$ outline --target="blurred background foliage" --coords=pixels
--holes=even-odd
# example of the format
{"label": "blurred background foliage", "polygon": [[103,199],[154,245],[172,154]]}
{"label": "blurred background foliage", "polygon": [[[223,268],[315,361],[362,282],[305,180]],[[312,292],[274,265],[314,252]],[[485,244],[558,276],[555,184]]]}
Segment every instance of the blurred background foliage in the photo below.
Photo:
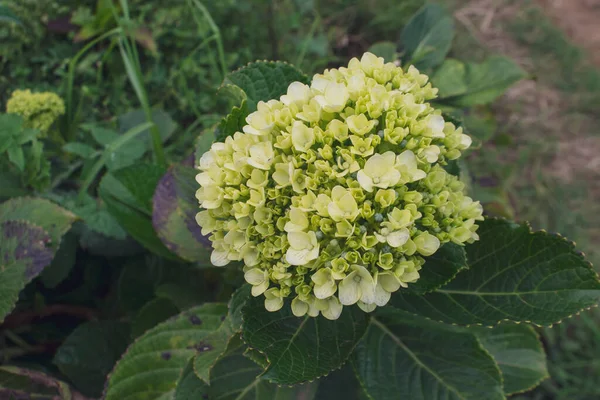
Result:
{"label": "blurred background foliage", "polygon": [[[217,123],[234,105],[224,96],[216,95],[227,72],[260,58],[291,62],[308,74],[342,64],[370,49],[395,60],[401,56],[400,33],[412,15],[424,4],[425,0],[130,0],[126,2],[107,0],[6,0],[0,3],[0,104],[5,105],[14,90],[53,91],[65,99],[67,112],[58,123],[60,132],[72,132],[37,151],[35,139],[26,151],[28,176],[15,181],[10,166],[0,159],[0,199],[35,191],[65,206],[87,222],[74,227],[73,251],[64,250],[37,283],[26,287],[20,308],[38,310],[38,314],[5,320],[0,341],[0,358],[58,371],[91,396],[98,395],[107,374],[130,338],[186,307],[206,299],[203,293],[215,293],[217,299],[228,299],[230,287],[219,283],[220,275],[193,268],[168,268],[171,261],[149,254],[140,257],[141,249],[110,216],[103,201],[86,192],[97,180],[97,163],[111,171],[148,159],[152,143],[135,140],[120,144],[119,137],[139,135],[131,129],[140,124],[151,106],[170,162],[180,161],[188,154],[197,136]],[[597,47],[589,38],[600,29],[575,23],[583,13],[600,17],[600,9],[592,2],[560,8],[559,2],[520,0],[440,0],[455,16],[456,34],[449,57],[476,64],[497,53],[515,60],[529,75],[494,103],[472,107],[460,115],[478,145],[467,159],[473,197],[481,199],[488,214],[532,221],[534,228],[559,232],[575,241],[595,265],[600,259],[600,137],[599,133],[600,73],[591,55]],[[519,397],[535,399],[600,399],[600,314],[594,309],[553,328],[539,330],[548,353],[551,378],[534,391]],[[117,350],[87,369],[77,368],[89,358],[73,359],[71,349],[89,345],[83,338]],[[125,327],[117,322],[98,330],[78,323],[124,314],[133,321]],[[76,171],[87,186],[73,186],[69,179]],[[137,69],[128,69],[123,54],[139,61]],[[68,310],[48,310],[48,304],[70,304]],[[123,31],[132,42],[123,43]],[[199,294],[196,287],[211,288]],[[40,318],[39,310],[51,313]]]}

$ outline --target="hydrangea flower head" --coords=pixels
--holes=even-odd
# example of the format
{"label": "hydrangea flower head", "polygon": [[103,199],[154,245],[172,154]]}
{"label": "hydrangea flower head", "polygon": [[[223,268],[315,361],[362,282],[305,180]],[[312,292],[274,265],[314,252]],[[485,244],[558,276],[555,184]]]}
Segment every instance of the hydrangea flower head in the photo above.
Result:
{"label": "hydrangea flower head", "polygon": [[297,316],[309,315],[337,319],[345,306],[357,304],[366,312],[385,305],[392,293],[418,280],[426,257],[431,256],[446,242],[469,243],[478,239],[476,221],[483,219],[481,205],[464,194],[464,184],[442,167],[471,145],[471,139],[451,123],[428,103],[438,92],[412,65],[406,70],[366,52],[361,59],[352,59],[347,67],[327,70],[314,76],[310,86],[295,81],[281,98],[259,103],[256,111],[248,116],[243,130],[212,146],[200,159],[197,197],[203,210],[196,215],[203,234],[209,234],[213,247],[211,262],[221,267],[232,261],[243,261],[246,281],[252,285],[252,296],[264,296],[266,310],[277,311],[290,297],[292,312]]}
{"label": "hydrangea flower head", "polygon": [[65,113],[65,106],[63,100],[53,92],[33,93],[29,90],[15,90],[8,101],[6,107],[7,113],[22,115],[27,128],[38,129],[44,136],[57,118]]}

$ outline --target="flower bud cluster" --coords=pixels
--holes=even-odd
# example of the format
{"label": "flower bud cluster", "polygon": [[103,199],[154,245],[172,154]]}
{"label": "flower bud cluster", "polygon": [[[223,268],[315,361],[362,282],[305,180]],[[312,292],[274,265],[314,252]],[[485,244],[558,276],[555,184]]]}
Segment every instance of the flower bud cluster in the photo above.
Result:
{"label": "flower bud cluster", "polygon": [[6,107],[7,113],[21,115],[25,123],[25,127],[29,128],[38,129],[44,136],[58,117],[65,113],[65,106],[63,100],[53,92],[33,93],[29,90],[15,90],[8,101]]}
{"label": "flower bud cluster", "polygon": [[253,296],[264,295],[266,310],[275,311],[283,306],[285,298],[291,298],[292,311],[297,316],[307,315],[338,319],[344,305],[358,304],[366,312],[385,305],[393,292],[417,280],[426,257],[433,255],[444,242],[468,243],[478,239],[476,221],[482,220],[482,207],[463,193],[464,184],[443,169],[447,161],[456,159],[471,145],[471,139],[427,103],[437,94],[427,77],[411,66],[407,71],[367,52],[360,60],[352,59],[347,68],[331,69],[314,76],[310,86],[295,81],[280,99],[259,103],[256,111],[248,116],[242,131],[213,146],[199,160],[197,180],[200,186],[197,195],[202,210],[196,215],[203,234],[209,234],[213,248],[211,262],[221,267],[232,261],[243,261],[246,281],[251,284]]}

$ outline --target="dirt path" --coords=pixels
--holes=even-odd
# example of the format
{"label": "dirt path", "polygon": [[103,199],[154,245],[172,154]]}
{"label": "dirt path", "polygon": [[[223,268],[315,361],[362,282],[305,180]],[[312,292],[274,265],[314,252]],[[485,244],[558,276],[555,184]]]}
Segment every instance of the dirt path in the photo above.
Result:
{"label": "dirt path", "polygon": [[596,65],[600,66],[600,0],[535,0],[561,29],[576,43],[588,51],[590,58]]}

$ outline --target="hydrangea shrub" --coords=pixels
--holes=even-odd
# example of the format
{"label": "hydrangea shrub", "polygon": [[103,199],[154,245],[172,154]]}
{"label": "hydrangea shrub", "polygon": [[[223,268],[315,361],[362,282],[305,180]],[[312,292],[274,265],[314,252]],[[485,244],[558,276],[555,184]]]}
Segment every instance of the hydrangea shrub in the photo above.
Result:
{"label": "hydrangea shrub", "polygon": [[[40,284],[63,291],[62,283],[82,253],[99,253],[103,263],[86,266],[83,290],[98,293],[86,280],[89,273],[105,276],[107,260],[120,270],[118,283],[108,291],[102,311],[120,319],[96,321],[96,314],[69,334],[52,359],[67,382],[23,367],[1,365],[0,395],[81,397],[70,385],[107,400],[274,399],[335,399],[354,400],[437,399],[500,400],[530,390],[548,377],[545,352],[534,327],[554,325],[600,302],[600,280],[586,257],[561,235],[532,230],[529,225],[485,215],[479,202],[469,197],[469,170],[461,158],[472,146],[471,133],[458,117],[467,107],[489,103],[524,74],[511,60],[493,57],[478,65],[445,59],[452,40],[452,17],[431,3],[420,10],[403,31],[401,60],[390,64],[370,52],[344,66],[309,77],[285,62],[256,61],[227,75],[217,96],[228,96],[233,109],[220,123],[199,135],[194,152],[167,170],[158,163],[132,163],[144,154],[117,148],[128,142],[143,145],[149,124],[134,123],[120,134],[105,129],[91,130],[91,139],[106,147],[101,151],[82,142],[68,143],[62,150],[82,157],[84,172],[98,156],[89,184],[106,163],[107,172],[97,182],[98,202],[85,185],[77,197],[60,203],[73,213],[45,199],[22,197],[0,203],[0,319],[9,327],[24,304],[19,293],[35,293]],[[19,129],[5,127],[5,135],[20,146],[31,132],[50,126],[63,109],[53,96],[16,92],[8,108],[21,116],[7,116]],[[176,129],[154,114],[152,118],[166,141]],[[384,47],[396,58],[396,45],[388,42]],[[37,129],[20,129],[24,119]],[[44,193],[48,197],[60,201],[58,193]]]}
{"label": "hydrangea shrub", "polygon": [[200,157],[197,197],[203,210],[196,217],[204,235],[208,234],[213,246],[211,262],[221,267],[232,261],[243,261],[246,282],[252,284],[252,296],[264,295],[266,310],[278,311],[289,296],[294,315],[324,316],[336,320],[344,307],[356,304],[366,312],[387,304],[391,294],[417,280],[426,257],[434,254],[443,243],[452,242],[460,245],[477,240],[477,221],[483,219],[481,205],[464,194],[464,184],[444,169],[448,162],[455,160],[471,145],[471,139],[428,103],[438,92],[413,65],[406,70],[367,52],[360,60],[353,58],[347,67],[327,70],[314,76],[310,85],[294,81],[281,98],[258,103],[257,110],[249,115],[242,130],[214,145]]}

